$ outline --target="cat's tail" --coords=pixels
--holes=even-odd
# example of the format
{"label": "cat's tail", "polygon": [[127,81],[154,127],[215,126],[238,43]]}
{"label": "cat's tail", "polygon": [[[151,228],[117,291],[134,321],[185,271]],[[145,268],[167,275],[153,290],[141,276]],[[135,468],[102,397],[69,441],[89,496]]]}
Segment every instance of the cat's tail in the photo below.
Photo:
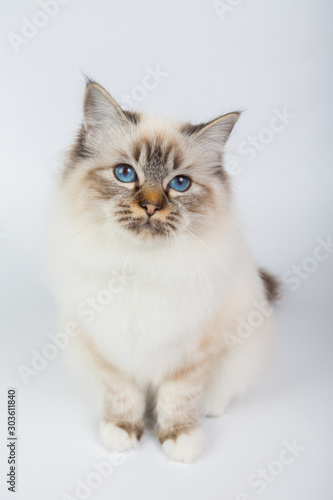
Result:
{"label": "cat's tail", "polygon": [[272,303],[279,298],[280,286],[280,284],[277,278],[265,270],[261,268],[259,268],[258,273],[259,271],[259,275],[263,282],[265,290],[267,300]]}

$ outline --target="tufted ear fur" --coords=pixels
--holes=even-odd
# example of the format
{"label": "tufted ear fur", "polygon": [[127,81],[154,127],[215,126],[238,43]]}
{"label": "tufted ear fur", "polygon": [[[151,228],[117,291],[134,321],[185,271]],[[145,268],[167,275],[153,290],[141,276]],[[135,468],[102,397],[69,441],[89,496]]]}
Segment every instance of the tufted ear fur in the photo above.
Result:
{"label": "tufted ear fur", "polygon": [[232,112],[217,118],[207,123],[196,125],[186,125],[182,131],[187,135],[192,136],[199,141],[206,143],[211,146],[217,146],[220,150],[225,145],[234,127],[240,116],[240,112]]}
{"label": "tufted ear fur", "polygon": [[99,137],[104,134],[105,130],[110,130],[124,126],[129,122],[125,113],[108,92],[101,86],[95,82],[89,81],[86,87],[83,104],[84,120],[84,131],[87,137],[96,142],[99,142]]}

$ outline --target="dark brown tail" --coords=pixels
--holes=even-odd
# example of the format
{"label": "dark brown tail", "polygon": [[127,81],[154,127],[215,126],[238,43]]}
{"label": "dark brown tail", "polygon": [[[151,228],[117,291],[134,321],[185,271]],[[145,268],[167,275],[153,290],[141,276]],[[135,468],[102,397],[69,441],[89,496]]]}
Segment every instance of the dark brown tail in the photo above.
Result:
{"label": "dark brown tail", "polygon": [[270,273],[263,269],[259,269],[258,271],[260,276],[263,281],[265,289],[266,297],[268,301],[273,302],[278,299],[279,295],[279,292],[280,284],[277,278],[270,274]]}

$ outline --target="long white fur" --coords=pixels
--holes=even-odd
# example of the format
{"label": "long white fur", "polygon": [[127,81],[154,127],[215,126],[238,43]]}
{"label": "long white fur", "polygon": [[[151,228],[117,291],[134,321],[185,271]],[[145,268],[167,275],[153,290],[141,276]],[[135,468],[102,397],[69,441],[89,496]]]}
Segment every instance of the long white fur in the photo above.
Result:
{"label": "long white fur", "polygon": [[[72,173],[68,181],[60,183],[55,196],[49,241],[50,269],[60,308],[61,324],[74,320],[108,363],[129,377],[144,391],[149,387],[157,387],[165,378],[194,357],[199,336],[219,312],[221,321],[215,335],[235,334],[239,318],[247,319],[257,302],[265,301],[264,287],[247,245],[241,233],[240,226],[231,204],[223,216],[211,222],[213,228],[200,237],[189,230],[171,239],[144,244],[114,223],[113,219],[94,221],[82,215],[81,207],[76,205],[76,193],[83,171],[90,166],[88,161]],[[269,317],[263,321],[249,338],[230,349],[227,341],[224,355],[212,369],[201,404],[204,415],[220,415],[233,397],[244,393],[250,387],[269,359],[274,335],[273,319]],[[113,294],[112,300],[91,322],[87,322],[88,314],[82,305],[90,297],[96,297],[99,291],[107,287],[115,272],[126,277],[122,291]],[[178,451],[175,443],[165,442],[163,446],[170,458],[191,462],[203,447],[202,432],[193,431],[193,440],[181,437]],[[106,217],[107,213],[101,209],[94,217]],[[122,439],[118,449],[129,447]],[[105,440],[114,443],[116,438],[110,435]],[[147,129],[156,125],[152,118]],[[88,367],[82,356],[83,371]]]}

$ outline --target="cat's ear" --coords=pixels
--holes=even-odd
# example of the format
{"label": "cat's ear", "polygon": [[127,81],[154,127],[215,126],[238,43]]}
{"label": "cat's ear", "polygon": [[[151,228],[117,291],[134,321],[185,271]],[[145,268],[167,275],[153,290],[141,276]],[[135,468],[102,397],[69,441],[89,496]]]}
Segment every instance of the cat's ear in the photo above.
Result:
{"label": "cat's ear", "polygon": [[107,130],[111,130],[123,126],[129,122],[128,118],[125,113],[112,97],[103,87],[96,83],[88,80],[85,91],[83,103],[83,108],[84,118],[83,120],[84,130],[87,136],[96,141]]}
{"label": "cat's ear", "polygon": [[220,149],[225,145],[234,127],[240,116],[240,112],[232,112],[217,118],[207,123],[196,125],[189,124],[184,126],[183,131],[186,135],[189,135],[200,141],[206,142],[207,144],[214,145]]}

